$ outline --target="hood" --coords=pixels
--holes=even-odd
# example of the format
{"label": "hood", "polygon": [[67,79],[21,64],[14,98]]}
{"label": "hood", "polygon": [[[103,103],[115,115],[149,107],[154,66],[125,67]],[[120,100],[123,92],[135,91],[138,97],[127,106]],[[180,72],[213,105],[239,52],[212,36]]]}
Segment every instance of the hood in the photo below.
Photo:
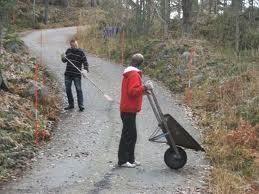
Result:
{"label": "hood", "polygon": [[141,76],[142,74],[141,70],[138,69],[138,68],[131,66],[130,66],[126,68],[123,73],[123,76],[128,77],[130,74],[138,72],[136,73],[139,73]]}

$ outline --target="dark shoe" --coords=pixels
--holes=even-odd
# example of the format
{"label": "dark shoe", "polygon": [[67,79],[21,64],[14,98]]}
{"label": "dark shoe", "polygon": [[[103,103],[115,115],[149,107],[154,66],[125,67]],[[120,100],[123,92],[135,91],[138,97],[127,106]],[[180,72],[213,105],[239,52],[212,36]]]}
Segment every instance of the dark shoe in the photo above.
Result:
{"label": "dark shoe", "polygon": [[69,107],[65,107],[64,110],[70,110],[74,108],[74,106],[67,106]]}
{"label": "dark shoe", "polygon": [[79,107],[79,111],[82,112],[83,112],[85,108],[83,107]]}

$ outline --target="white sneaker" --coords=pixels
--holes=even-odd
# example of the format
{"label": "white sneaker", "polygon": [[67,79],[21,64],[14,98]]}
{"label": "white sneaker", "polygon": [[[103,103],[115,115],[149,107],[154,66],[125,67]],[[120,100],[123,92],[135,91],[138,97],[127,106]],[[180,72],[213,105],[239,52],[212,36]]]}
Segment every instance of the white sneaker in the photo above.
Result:
{"label": "white sneaker", "polygon": [[131,168],[135,168],[136,166],[136,164],[132,163],[134,164],[132,164],[128,162],[125,163],[121,165],[118,166],[122,167]]}
{"label": "white sneaker", "polygon": [[135,160],[133,164],[137,165],[135,166],[140,166],[141,164],[141,163]]}

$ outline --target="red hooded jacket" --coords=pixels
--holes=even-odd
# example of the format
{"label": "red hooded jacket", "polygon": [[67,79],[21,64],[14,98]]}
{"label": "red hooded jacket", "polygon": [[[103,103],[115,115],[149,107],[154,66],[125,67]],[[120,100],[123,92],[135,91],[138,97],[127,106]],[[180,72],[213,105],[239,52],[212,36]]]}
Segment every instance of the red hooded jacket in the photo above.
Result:
{"label": "red hooded jacket", "polygon": [[126,68],[123,74],[123,79],[122,83],[121,94],[120,111],[123,112],[128,112],[135,113],[140,111],[142,107],[142,100],[145,89],[142,83],[142,72],[138,69],[136,67],[128,66],[130,67]]}

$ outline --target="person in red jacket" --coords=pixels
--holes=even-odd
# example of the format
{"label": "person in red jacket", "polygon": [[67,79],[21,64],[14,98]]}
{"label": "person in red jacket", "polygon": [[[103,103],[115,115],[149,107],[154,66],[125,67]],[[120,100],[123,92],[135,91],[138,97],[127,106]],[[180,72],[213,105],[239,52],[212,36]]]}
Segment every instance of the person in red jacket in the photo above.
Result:
{"label": "person in red jacket", "polygon": [[136,121],[136,117],[137,113],[141,111],[142,105],[142,100],[143,96],[147,91],[153,88],[151,81],[144,85],[142,83],[142,72],[137,68],[144,62],[144,57],[140,54],[135,54],[132,56],[131,65],[126,68],[123,74],[123,79],[122,83],[121,94],[120,109],[123,126],[119,147],[118,156],[118,165],[122,167],[126,167],[133,168],[141,164],[135,160],[134,150],[137,138]]}

